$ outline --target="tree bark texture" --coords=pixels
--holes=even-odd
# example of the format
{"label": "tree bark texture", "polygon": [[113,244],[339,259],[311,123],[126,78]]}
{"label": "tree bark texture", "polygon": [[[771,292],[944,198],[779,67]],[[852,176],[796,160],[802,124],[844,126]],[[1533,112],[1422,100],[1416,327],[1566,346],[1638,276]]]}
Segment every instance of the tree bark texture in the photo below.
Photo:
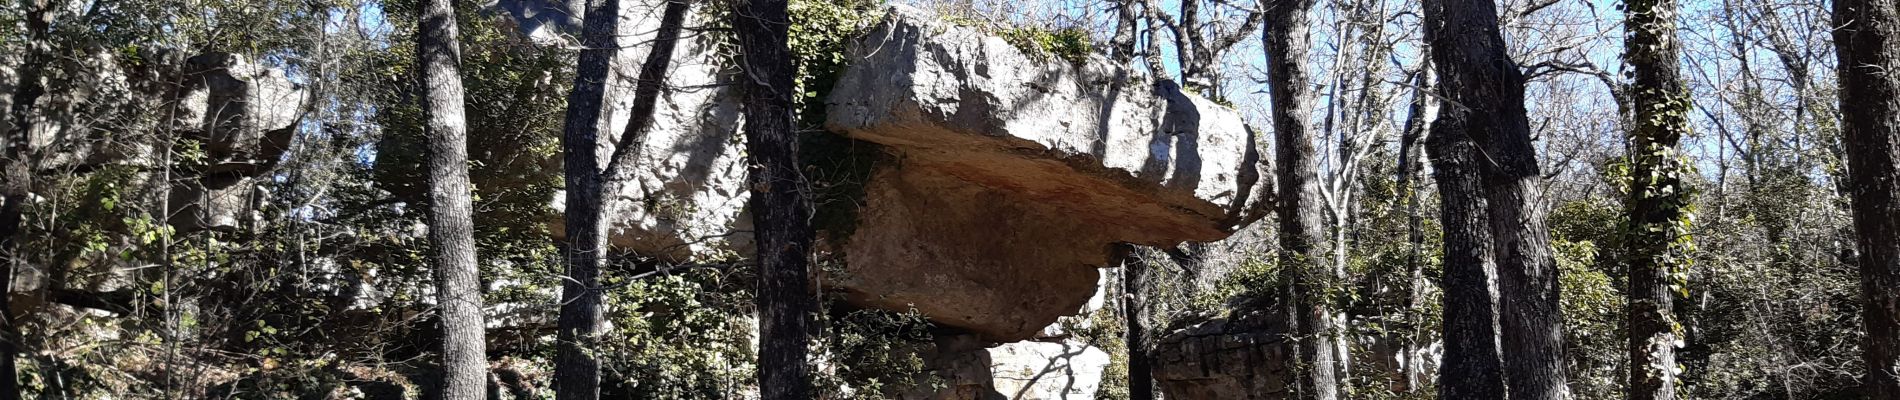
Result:
{"label": "tree bark texture", "polygon": [[1429,0],[1424,3],[1426,38],[1447,106],[1443,117],[1457,122],[1446,126],[1446,141],[1460,136],[1475,143],[1481,179],[1489,213],[1491,255],[1497,267],[1501,338],[1508,391],[1512,400],[1563,400],[1569,398],[1557,273],[1549,242],[1540,172],[1525,109],[1523,77],[1518,64],[1510,59],[1499,29],[1495,3],[1491,0]]}
{"label": "tree bark texture", "polygon": [[1439,399],[1493,400],[1506,398],[1499,331],[1499,311],[1496,267],[1492,257],[1488,207],[1480,177],[1478,148],[1467,138],[1463,137],[1460,116],[1450,112],[1441,112],[1440,118],[1433,122],[1427,145],[1441,199],[1440,207],[1444,246],[1443,272],[1441,277],[1444,351],[1440,362],[1438,384]]}
{"label": "tree bark texture", "polygon": [[1626,3],[1626,58],[1633,70],[1634,82],[1629,91],[1634,107],[1633,125],[1627,128],[1632,173],[1626,205],[1629,220],[1623,241],[1628,277],[1627,305],[1630,365],[1626,391],[1627,399],[1674,400],[1677,371],[1674,351],[1682,336],[1673,312],[1674,298],[1689,265],[1689,193],[1681,177],[1690,171],[1678,150],[1679,141],[1689,130],[1688,119],[1691,103],[1679,71],[1679,42],[1675,35],[1677,8],[1675,0],[1632,0]]}
{"label": "tree bark texture", "polygon": [[1109,43],[1110,57],[1119,65],[1124,65],[1132,61],[1135,55],[1135,44],[1138,38],[1137,29],[1140,21],[1138,7],[1142,6],[1140,1],[1132,0],[1117,0],[1112,3],[1116,11],[1117,22]]}
{"label": "tree bark texture", "polygon": [[602,293],[598,277],[606,250],[606,226],[600,218],[604,200],[602,170],[598,154],[599,134],[604,130],[605,94],[610,77],[610,65],[618,48],[619,0],[589,0],[583,24],[582,43],[574,86],[569,97],[562,141],[565,185],[566,275],[563,280],[561,312],[557,322],[556,393],[559,400],[594,400],[600,397],[599,361],[593,351],[603,326]]}
{"label": "tree bark texture", "polygon": [[1327,239],[1314,138],[1308,118],[1311,114],[1313,100],[1304,63],[1310,43],[1308,11],[1317,3],[1312,0],[1293,0],[1279,3],[1267,11],[1268,24],[1263,37],[1267,61],[1275,137],[1277,186],[1281,192],[1276,198],[1276,211],[1279,217],[1280,262],[1288,293],[1283,298],[1288,310],[1297,361],[1295,386],[1301,399],[1329,400],[1338,398],[1334,348],[1335,332],[1327,295],[1331,278],[1325,246]]}
{"label": "tree bark texture", "polygon": [[1900,399],[1900,5],[1890,0],[1836,0],[1833,7],[1841,101],[1840,107],[1854,227],[1858,235],[1859,261],[1865,305],[1863,311],[1867,334],[1864,357],[1868,370],[1864,383],[1868,399]]}
{"label": "tree bark texture", "polygon": [[740,45],[745,119],[743,130],[750,162],[748,177],[759,268],[757,293],[760,333],[758,381],[762,400],[800,400],[812,398],[808,376],[807,352],[809,318],[815,309],[808,268],[814,236],[809,219],[811,215],[798,155],[799,141],[795,128],[793,103],[795,70],[788,45],[789,20],[786,0],[746,0],[735,5],[733,25]]}
{"label": "tree bark texture", "polygon": [[417,51],[422,83],[423,110],[427,115],[425,129],[429,141],[430,201],[431,218],[429,232],[437,290],[439,318],[443,333],[441,353],[441,400],[477,400],[485,398],[487,371],[481,291],[473,231],[471,195],[467,155],[467,128],[464,115],[464,94],[460,74],[460,51],[454,6],[451,0],[424,0],[420,14]]}

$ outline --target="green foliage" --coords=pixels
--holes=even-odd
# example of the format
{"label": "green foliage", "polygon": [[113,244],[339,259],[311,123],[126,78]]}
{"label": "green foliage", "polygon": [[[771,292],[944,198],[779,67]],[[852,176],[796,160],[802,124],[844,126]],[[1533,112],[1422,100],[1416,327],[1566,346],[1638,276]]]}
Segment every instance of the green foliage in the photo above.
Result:
{"label": "green foliage", "polygon": [[615,328],[600,342],[606,393],[615,398],[646,399],[740,399],[752,381],[755,365],[751,352],[751,320],[745,311],[752,301],[750,287],[753,277],[747,270],[716,268],[697,268],[675,274],[663,274],[637,280],[627,280],[624,274],[610,274],[604,283],[612,288],[606,297],[613,312],[609,318]]}
{"label": "green foliage", "polygon": [[1626,342],[1623,328],[1625,319],[1625,298],[1609,274],[1594,266],[1598,261],[1597,245],[1590,241],[1575,242],[1553,239],[1553,247],[1557,254],[1561,306],[1566,323],[1566,343],[1572,349],[1569,363],[1573,391],[1581,398],[1605,398],[1620,395],[1626,373],[1627,360],[1621,356]]}
{"label": "green foliage", "polygon": [[1085,63],[1093,50],[1090,36],[1087,30],[1077,27],[1054,29],[1047,29],[1036,27],[1015,27],[1000,30],[995,33],[1011,44],[1035,57],[1045,59],[1053,57],[1075,64]]}
{"label": "green foliage", "polygon": [[1620,396],[1627,369],[1625,324],[1625,295],[1622,291],[1623,279],[1614,257],[1622,214],[1618,206],[1608,201],[1580,200],[1557,205],[1548,220],[1559,276],[1560,303],[1566,323],[1566,342],[1573,350],[1569,352],[1572,389],[1581,399]]}
{"label": "green foliage", "polygon": [[878,0],[793,0],[787,6],[791,19],[788,40],[798,72],[795,78],[796,102],[799,111],[797,115],[801,125],[809,127],[821,126],[826,115],[825,100],[848,62],[850,47],[881,14],[872,11],[882,3]]}
{"label": "green foliage", "polygon": [[1227,303],[1236,299],[1241,299],[1248,304],[1258,304],[1280,296],[1279,289],[1283,281],[1283,275],[1275,255],[1266,255],[1259,257],[1250,257],[1241,262],[1237,268],[1215,283],[1212,289],[1201,292],[1193,298],[1188,307],[1193,310],[1218,310],[1224,308]]}
{"label": "green foliage", "polygon": [[917,390],[932,390],[943,387],[943,379],[932,372],[918,355],[932,346],[932,324],[921,314],[913,310],[902,312],[871,309],[863,309],[828,315],[822,320],[823,334],[817,337],[814,352],[819,365],[830,366],[813,374],[814,386],[820,393],[820,398],[872,400],[899,397],[902,392]]}
{"label": "green foliage", "polygon": [[1086,63],[1094,48],[1091,35],[1085,27],[1068,27],[1054,28],[1031,25],[1010,25],[990,17],[980,15],[978,11],[966,9],[948,8],[940,11],[940,20],[959,26],[974,28],[980,31],[997,36],[1028,55],[1040,61],[1047,61],[1052,57],[1076,64]]}
{"label": "green foliage", "polygon": [[799,122],[810,131],[801,134],[800,159],[806,164],[814,205],[814,228],[827,234],[826,238],[840,243],[856,229],[856,209],[863,199],[863,183],[869,179],[872,165],[882,156],[881,146],[846,138],[841,135],[816,129],[822,126],[827,113],[825,101],[849,61],[850,47],[881,14],[873,11],[882,3],[875,0],[796,0],[787,5],[793,21],[788,39],[798,71],[796,82]]}
{"label": "green foliage", "polygon": [[1846,217],[1843,209],[1824,206],[1834,201],[1816,187],[1795,183],[1807,181],[1778,167],[1764,170],[1752,186],[1727,190],[1723,197],[1700,200],[1708,211],[1693,228],[1698,239],[1697,268],[1689,272],[1692,298],[1679,317],[1688,328],[1688,345],[1679,352],[1689,398],[1860,398],[1852,392],[1864,367],[1858,350],[1863,338],[1858,276],[1851,263],[1843,262],[1844,246],[1851,246],[1838,222]]}
{"label": "green foliage", "polygon": [[[1128,365],[1127,322],[1122,311],[1113,306],[1116,302],[1106,302],[1107,306],[1098,308],[1084,317],[1066,317],[1059,321],[1064,331],[1073,334],[1075,339],[1087,345],[1098,348],[1109,355],[1111,361],[1100,374],[1102,380],[1096,393],[1096,400],[1125,400],[1130,398]],[[1110,288],[1110,297],[1121,298],[1118,288]]]}

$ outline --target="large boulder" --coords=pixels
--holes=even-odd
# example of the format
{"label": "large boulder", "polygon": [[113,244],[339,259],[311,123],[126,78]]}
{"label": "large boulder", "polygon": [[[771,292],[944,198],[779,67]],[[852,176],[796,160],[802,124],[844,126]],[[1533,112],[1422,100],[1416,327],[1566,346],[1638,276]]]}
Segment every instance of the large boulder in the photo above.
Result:
{"label": "large boulder", "polygon": [[1212,241],[1227,237],[1261,199],[1255,192],[1261,166],[1253,138],[1235,111],[1096,57],[1077,63],[1019,48],[983,30],[941,21],[914,9],[896,6],[856,47],[828,102],[827,128],[859,141],[881,144],[887,154],[869,173],[850,234],[833,246],[845,255],[844,269],[826,278],[856,303],[890,309],[915,309],[939,323],[969,330],[995,342],[1028,339],[1061,316],[1074,314],[1090,296],[1116,242],[1171,247],[1185,241]]}
{"label": "large boulder", "polygon": [[176,170],[176,174],[191,179],[178,179],[170,197],[174,210],[169,223],[185,230],[232,230],[249,227],[258,212],[261,192],[256,179],[273,169],[289,146],[292,136],[309,105],[305,90],[288,78],[282,70],[254,62],[241,55],[228,53],[207,53],[185,59],[182,66],[183,84],[178,90],[172,115],[181,137],[196,142],[205,159],[202,167]]}
{"label": "large boulder", "polygon": [[1053,340],[1049,341],[1029,341],[1010,343],[987,349],[992,361],[991,370],[995,390],[1010,399],[1033,400],[1094,399],[1100,387],[1104,372],[1111,362],[1111,356],[1101,348],[1076,340]]}
{"label": "large boulder", "polygon": [[[206,230],[236,230],[250,225],[257,211],[258,177],[268,174],[281,159],[310,104],[307,91],[280,68],[233,53],[211,52],[187,56],[187,52],[161,48],[143,48],[131,53],[104,51],[51,61],[48,69],[60,86],[35,102],[27,146],[39,155],[35,173],[88,174],[110,166],[131,166],[147,172],[125,182],[139,193],[169,193],[168,223],[183,232]],[[12,93],[20,78],[13,69],[0,68],[0,93]],[[178,146],[169,159],[159,149],[168,143]],[[148,186],[171,182],[171,190],[151,190]],[[10,106],[11,96],[0,96],[0,107]],[[0,121],[0,130],[11,130],[10,121]],[[169,171],[170,180],[157,176]],[[161,168],[169,160],[172,168]]]}
{"label": "large boulder", "polygon": [[[113,184],[119,209],[140,210],[182,233],[207,230],[234,231],[255,228],[260,220],[261,183],[278,164],[310,104],[306,90],[275,65],[223,52],[195,53],[155,46],[131,50],[97,49],[50,58],[44,66],[48,92],[33,104],[24,138],[35,159],[33,175]],[[35,301],[15,303],[19,307],[36,308],[40,301],[64,299],[63,291],[110,293],[137,284],[138,265],[85,256],[68,264],[48,265],[26,264],[15,273],[13,292],[30,292]],[[0,67],[0,93],[13,93],[21,83],[17,66]],[[107,243],[110,255],[139,248],[136,240]],[[30,201],[45,202],[71,196],[42,191],[28,197]],[[77,203],[57,205],[62,209],[85,208],[98,199],[78,199]],[[52,241],[69,239],[72,232],[50,231]],[[18,53],[0,56],[0,63],[23,61]],[[10,118],[0,118],[0,131],[13,131]],[[12,95],[0,95],[0,108],[11,107]],[[11,146],[12,135],[0,135],[0,146]],[[117,221],[117,211],[96,214]]]}
{"label": "large boulder", "polygon": [[[940,324],[968,330],[991,342],[1006,343],[1030,338],[1062,316],[1076,313],[1091,294],[1116,242],[1170,247],[1182,242],[1219,240],[1247,221],[1261,200],[1260,161],[1253,137],[1235,111],[1096,57],[1077,63],[1021,49],[981,29],[952,25],[911,8],[896,7],[857,44],[828,101],[827,128],[879,154],[856,183],[852,199],[824,199],[825,203],[854,205],[844,229],[830,223],[823,248],[843,258],[843,268],[827,270],[825,288],[843,291],[854,304],[894,310],[917,310]],[[634,179],[610,197],[626,211],[612,216],[611,242],[617,248],[676,261],[749,254],[742,154],[737,133],[741,119],[733,73],[717,55],[714,35],[688,35],[676,49],[653,128],[646,133]],[[601,154],[612,154],[613,142],[625,128],[633,80],[657,25],[661,0],[640,0],[622,6],[622,43],[633,43],[615,59]],[[565,24],[523,22],[523,30],[557,28]],[[532,7],[500,5],[524,20]],[[696,15],[687,20],[688,30],[708,24]]]}

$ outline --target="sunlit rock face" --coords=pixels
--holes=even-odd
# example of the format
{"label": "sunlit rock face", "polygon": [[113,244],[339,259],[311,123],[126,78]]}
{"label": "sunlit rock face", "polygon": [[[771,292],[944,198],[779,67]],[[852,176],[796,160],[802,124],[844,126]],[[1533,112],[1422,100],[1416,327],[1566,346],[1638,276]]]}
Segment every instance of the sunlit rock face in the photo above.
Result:
{"label": "sunlit rock face", "polygon": [[946,23],[912,9],[897,7],[852,50],[851,64],[828,99],[827,128],[857,140],[882,145],[889,156],[875,166],[864,186],[854,229],[838,247],[846,257],[844,270],[827,278],[859,304],[898,310],[915,309],[941,324],[964,328],[998,343],[1026,339],[1061,316],[1074,314],[1093,293],[1115,242],[1167,247],[1186,241],[1212,241],[1226,237],[1264,197],[1256,194],[1261,165],[1250,134],[1235,111],[1097,58],[1078,64],[1025,51],[978,30]]}
{"label": "sunlit rock face", "polygon": [[[53,61],[49,68],[66,69],[49,92],[34,105],[27,147],[40,154],[36,172],[85,174],[124,166],[146,171],[126,179],[129,188],[172,182],[171,190],[130,191],[137,193],[169,193],[167,221],[182,232],[242,229],[254,220],[258,191],[256,179],[273,171],[311,104],[306,90],[277,67],[236,54],[217,52],[192,55],[172,49],[148,48],[131,53],[100,52]],[[0,70],[0,92],[12,93],[19,78],[10,70]],[[175,146],[170,159],[160,149],[169,144]],[[9,121],[0,121],[0,129],[11,129]],[[158,204],[158,198],[138,200]],[[0,105],[8,106],[10,95]]]}
{"label": "sunlit rock face", "polygon": [[[744,212],[747,200],[741,125],[741,99],[730,64],[719,57],[719,35],[691,34],[716,23],[705,19],[706,13],[688,12],[681,39],[675,47],[651,125],[639,143],[637,165],[628,166],[633,172],[632,179],[608,199],[625,211],[608,217],[611,223],[609,240],[615,247],[654,256],[685,261],[750,254],[750,219]],[[617,141],[626,131],[634,98],[633,90],[641,63],[647,61],[650,44],[657,32],[665,0],[631,0],[622,2],[622,42],[630,46],[615,59],[608,92],[611,107],[599,154],[606,158],[614,152]]]}
{"label": "sunlit rock face", "polygon": [[175,170],[177,185],[171,193],[174,211],[170,223],[185,230],[232,230],[247,227],[256,211],[261,195],[256,179],[274,168],[289,145],[298,123],[309,108],[307,95],[301,86],[291,81],[282,70],[261,65],[240,55],[227,53],[208,53],[184,59],[176,107],[171,114],[182,137],[195,143],[205,160],[202,167]]}
{"label": "sunlit rock face", "polygon": [[[681,37],[671,56],[651,126],[641,135],[636,165],[625,166],[633,173],[617,193],[608,193],[609,199],[622,212],[608,216],[610,244],[617,249],[675,261],[691,261],[750,254],[749,218],[744,217],[747,196],[744,191],[743,142],[739,136],[741,106],[730,63],[720,58],[719,35],[692,34],[712,24],[703,13],[689,12]],[[634,98],[634,86],[642,63],[646,62],[659,26],[665,0],[631,0],[622,2],[619,41],[623,47],[612,62],[598,151],[605,166],[626,131]],[[559,45],[562,35],[578,36],[578,23],[570,24],[562,3],[539,0],[510,0],[496,5],[514,14],[525,34],[544,44]],[[558,218],[549,229],[559,241],[566,231]],[[561,193],[551,199],[555,210],[564,210]]]}
{"label": "sunlit rock face", "polygon": [[971,399],[994,400],[1051,400],[1096,398],[1106,368],[1111,362],[1111,356],[1098,347],[1070,340],[1024,341],[990,347],[972,334],[949,337],[939,337],[933,348],[920,354],[944,385],[933,387],[914,387],[896,397],[908,400],[960,400]]}
{"label": "sunlit rock face", "polygon": [[1093,399],[1101,387],[1104,372],[1111,362],[1111,356],[1102,349],[1085,342],[1070,340],[1028,341],[1004,344],[988,350],[992,363],[991,372],[996,392],[1010,399],[1038,400]]}
{"label": "sunlit rock face", "polygon": [[[898,7],[857,44],[827,103],[826,128],[881,153],[854,185],[863,189],[850,199],[822,199],[854,205],[848,229],[831,229],[822,248],[843,258],[843,267],[826,276],[825,288],[840,290],[859,305],[902,311],[915,309],[938,323],[968,330],[997,343],[1028,339],[1061,316],[1074,314],[1092,294],[1115,242],[1170,247],[1183,241],[1217,241],[1248,220],[1261,200],[1260,163],[1252,136],[1233,110],[1097,58],[1078,63],[1023,50],[979,30],[944,23],[915,10]],[[627,211],[611,216],[611,243],[618,249],[674,260],[750,255],[738,97],[728,63],[718,58],[713,35],[688,35],[674,52],[655,124],[644,133],[633,180],[609,199]],[[625,129],[634,77],[658,25],[661,0],[642,0],[622,4],[622,43],[633,43],[615,59],[601,153],[608,156]],[[687,21],[688,30],[710,23],[695,15]]]}

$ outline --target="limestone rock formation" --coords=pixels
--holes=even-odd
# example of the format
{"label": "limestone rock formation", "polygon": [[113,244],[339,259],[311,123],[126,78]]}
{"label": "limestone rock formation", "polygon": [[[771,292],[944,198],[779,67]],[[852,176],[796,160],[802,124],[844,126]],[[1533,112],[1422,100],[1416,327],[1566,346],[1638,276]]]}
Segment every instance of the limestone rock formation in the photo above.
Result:
{"label": "limestone rock formation", "polygon": [[[154,46],[128,51],[101,49],[55,57],[46,66],[45,82],[57,82],[33,106],[25,136],[36,175],[50,183],[57,179],[96,179],[118,185],[118,208],[138,210],[167,223],[180,234],[205,230],[238,230],[254,227],[259,219],[259,181],[276,167],[309,104],[305,89],[287,77],[284,70],[234,54],[217,52],[197,54]],[[113,260],[50,266],[24,262],[14,273],[13,292],[33,292],[40,301],[55,296],[47,290],[72,290],[107,293],[137,284],[134,273],[143,267]],[[12,68],[0,69],[0,106],[9,107],[20,78]],[[139,242],[108,243],[111,255],[143,248]],[[0,131],[12,131],[11,121],[0,117]],[[29,201],[46,201],[48,193],[38,192]],[[0,147],[13,145],[0,137]],[[18,54],[0,57],[19,61]],[[161,151],[168,144],[174,145],[171,152]]]}
{"label": "limestone rock formation", "polygon": [[252,62],[239,55],[227,53],[210,53],[187,58],[183,64],[183,77],[173,112],[179,132],[188,140],[198,142],[205,158],[202,168],[179,169],[175,174],[192,179],[180,179],[171,194],[176,210],[169,223],[184,230],[207,229],[237,229],[248,225],[260,192],[255,179],[272,169],[285,151],[308,105],[303,88],[289,80],[282,71]]}
{"label": "limestone rock formation", "polygon": [[[685,261],[749,252],[749,218],[743,215],[747,198],[744,191],[743,147],[738,132],[741,120],[739,99],[728,64],[719,58],[717,35],[686,35],[676,45],[652,123],[639,147],[631,181],[625,182],[620,192],[608,194],[622,214],[606,216],[611,223],[610,238],[613,247],[649,256]],[[607,97],[610,109],[604,116],[600,152],[604,166],[627,127],[634,96],[632,91],[640,66],[647,59],[665,0],[634,0],[621,3],[620,42],[626,46],[613,61]],[[532,25],[536,30],[523,33],[547,38],[549,28],[578,29],[554,20],[538,22],[517,18],[525,30]],[[557,15],[548,5],[534,6],[535,0],[521,0],[499,4],[532,12],[538,6],[542,17]],[[689,33],[712,23],[701,13],[691,13],[684,28]],[[550,228],[557,238],[565,232],[558,219]],[[557,211],[564,207],[559,193],[550,200]]]}
{"label": "limestone rock formation", "polygon": [[[110,165],[134,166],[149,173],[133,178],[131,185],[144,186],[165,181],[157,176],[164,161],[160,138],[173,139],[179,147],[173,160],[169,223],[181,231],[239,229],[256,210],[253,201],[258,190],[254,179],[269,172],[282,156],[309,105],[305,88],[289,79],[283,70],[230,53],[214,52],[185,57],[183,52],[167,49],[140,49],[133,58],[105,51],[57,61],[52,67],[70,71],[60,79],[68,86],[43,96],[37,104],[28,146],[38,157],[39,173],[88,173]],[[0,92],[12,93],[17,78],[11,70],[0,70]],[[172,137],[158,136],[155,132],[174,133]],[[11,96],[0,96],[1,107]]]}
{"label": "limestone rock formation", "polygon": [[[1246,313],[1236,311],[1233,315],[1211,319],[1166,333],[1149,353],[1155,364],[1153,374],[1158,387],[1167,399],[1227,399],[1272,400],[1293,398],[1291,374],[1292,346],[1285,339],[1287,328],[1283,313],[1258,311]],[[1244,307],[1255,310],[1275,310],[1279,307]]]}
{"label": "limestone rock formation", "polygon": [[1112,357],[1102,349],[1073,338],[1054,339],[1009,343],[995,346],[974,334],[939,334],[932,343],[918,348],[915,354],[925,365],[928,373],[934,375],[936,384],[902,388],[886,394],[890,397],[908,400],[1037,400],[1094,399]]}
{"label": "limestone rock formation", "polygon": [[1101,348],[1073,340],[1027,341],[1004,344],[987,350],[992,360],[991,369],[995,390],[1010,399],[1036,400],[1093,399],[1101,385],[1102,374],[1111,362],[1111,356]]}
{"label": "limestone rock formation", "polygon": [[1182,242],[1219,240],[1250,218],[1260,167],[1251,134],[1234,111],[1098,58],[1075,64],[1024,50],[979,29],[953,25],[913,9],[897,7],[853,49],[849,65],[828,100],[827,128],[854,139],[881,145],[890,157],[876,166],[865,183],[853,232],[837,247],[845,254],[845,270],[827,278],[859,304],[898,310],[914,308],[938,323],[967,329],[998,343],[1026,339],[1061,316],[1074,314],[1091,295],[1114,242],[1170,247]]}

